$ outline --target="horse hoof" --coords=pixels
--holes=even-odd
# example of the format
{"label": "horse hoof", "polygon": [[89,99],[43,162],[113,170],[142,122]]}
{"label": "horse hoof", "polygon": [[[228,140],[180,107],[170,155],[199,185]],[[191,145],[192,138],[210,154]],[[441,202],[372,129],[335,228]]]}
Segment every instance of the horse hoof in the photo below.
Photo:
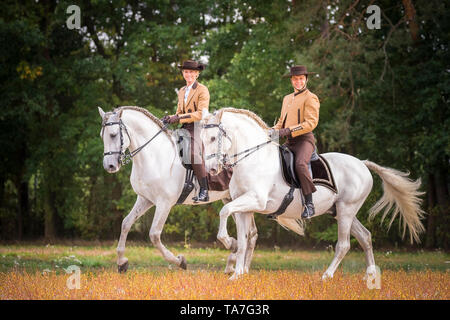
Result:
{"label": "horse hoof", "polygon": [[238,280],[240,278],[244,276],[242,275],[244,274],[240,273],[239,274],[235,272],[230,278],[229,276],[229,280],[232,281]]}
{"label": "horse hoof", "polygon": [[322,281],[326,281],[332,279],[333,277],[333,275],[326,272],[326,274],[325,272],[322,276]]}
{"label": "horse hoof", "polygon": [[181,260],[179,266],[181,268],[184,270],[187,270],[187,261],[185,257],[181,255],[177,257]]}
{"label": "horse hoof", "polygon": [[127,271],[128,267],[128,261],[123,264],[118,266],[118,272],[121,273],[125,273]]}
{"label": "horse hoof", "polygon": [[224,273],[228,275],[231,274],[233,274],[235,270],[234,267],[227,267],[226,269],[225,267]]}

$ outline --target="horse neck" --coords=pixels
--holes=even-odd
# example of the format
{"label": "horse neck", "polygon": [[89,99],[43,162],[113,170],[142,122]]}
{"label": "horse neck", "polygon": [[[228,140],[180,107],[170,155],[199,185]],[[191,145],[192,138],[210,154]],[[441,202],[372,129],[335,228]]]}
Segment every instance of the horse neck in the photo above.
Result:
{"label": "horse neck", "polygon": [[[269,139],[264,129],[252,119],[246,115],[242,114],[233,113],[225,112],[222,117],[222,122],[224,126],[226,131],[232,136],[232,153],[240,152],[250,147],[253,147],[268,140]],[[257,152],[259,152],[264,149],[262,149]]]}
{"label": "horse neck", "polygon": [[[122,114],[122,119],[127,129],[130,139],[129,151],[132,151],[144,145],[146,142],[157,134],[161,128],[152,120],[141,112],[134,110],[124,110]],[[166,134],[162,132],[152,141],[133,157],[135,162],[141,160],[147,162],[152,159],[157,159],[156,162],[160,162],[168,156],[172,156],[174,151],[174,145],[170,138]]]}

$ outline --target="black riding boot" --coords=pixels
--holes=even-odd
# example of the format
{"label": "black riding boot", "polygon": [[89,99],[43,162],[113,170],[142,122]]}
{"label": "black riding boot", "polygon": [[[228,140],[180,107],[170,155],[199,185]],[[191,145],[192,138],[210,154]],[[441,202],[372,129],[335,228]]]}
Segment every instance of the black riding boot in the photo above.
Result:
{"label": "black riding boot", "polygon": [[193,197],[194,202],[207,202],[209,201],[208,188],[207,178],[205,177],[201,179],[199,179],[199,182],[200,188],[198,196]]}
{"label": "black riding boot", "polygon": [[315,212],[314,205],[312,199],[312,193],[305,195],[305,208],[301,216],[303,219],[307,219],[311,218],[314,214]]}

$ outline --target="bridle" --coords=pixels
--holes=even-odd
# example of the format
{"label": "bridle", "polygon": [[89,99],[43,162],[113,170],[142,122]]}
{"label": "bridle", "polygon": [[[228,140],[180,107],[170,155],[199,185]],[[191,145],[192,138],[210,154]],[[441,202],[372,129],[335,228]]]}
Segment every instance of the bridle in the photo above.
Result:
{"label": "bridle", "polygon": [[[167,129],[168,123],[165,123],[163,127],[151,138],[143,145],[131,152],[127,148],[124,152],[123,147],[123,133],[122,129],[124,129],[131,143],[131,139],[127,129],[127,128],[120,117],[118,121],[114,121],[102,123],[102,132],[101,136],[103,141],[104,129],[106,126],[119,125],[120,147],[119,151],[109,151],[102,154],[105,156],[109,155],[118,154],[118,161],[121,165],[125,165],[129,163],[134,156],[138,153],[163,131]],[[114,111],[113,114],[117,114]]]}
{"label": "bridle", "polygon": [[273,142],[277,143],[272,139],[240,152],[233,155],[229,158],[235,158],[241,155],[246,154],[239,159],[237,159],[234,163],[230,163],[228,155],[222,152],[222,140],[225,136],[231,143],[231,139],[221,123],[217,124],[209,124],[203,125],[203,129],[218,128],[219,132],[217,139],[218,149],[217,147],[218,152],[210,154],[205,157],[207,161],[215,157],[219,165],[219,171],[221,171],[221,166],[227,169],[231,169],[236,166],[239,162],[243,160],[253,153],[257,151],[262,147],[269,144],[269,143]]}
{"label": "bridle", "polygon": [[210,124],[202,125],[203,129],[218,128],[219,132],[217,138],[218,147],[217,152],[206,156],[206,160],[213,159],[211,158],[216,158],[216,159],[219,164],[219,166],[227,168],[234,167],[229,164],[229,163],[227,154],[223,153],[222,150],[222,141],[223,137],[226,137],[231,143],[231,139],[226,132],[221,123],[217,124]]}

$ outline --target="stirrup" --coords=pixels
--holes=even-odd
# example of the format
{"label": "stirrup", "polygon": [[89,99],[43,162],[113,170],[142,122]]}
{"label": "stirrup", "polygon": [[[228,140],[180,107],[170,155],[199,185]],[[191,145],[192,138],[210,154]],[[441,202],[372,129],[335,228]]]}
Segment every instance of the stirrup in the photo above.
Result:
{"label": "stirrup", "polygon": [[303,220],[304,219],[309,219],[314,216],[315,213],[314,206],[311,202],[311,204],[305,204],[305,208],[301,216]]}
{"label": "stirrup", "polygon": [[[204,190],[200,190],[198,196],[194,196],[192,199],[195,203],[200,202],[208,202],[209,200],[208,190]],[[204,191],[203,197],[201,199],[200,197],[202,193],[202,191]]]}

